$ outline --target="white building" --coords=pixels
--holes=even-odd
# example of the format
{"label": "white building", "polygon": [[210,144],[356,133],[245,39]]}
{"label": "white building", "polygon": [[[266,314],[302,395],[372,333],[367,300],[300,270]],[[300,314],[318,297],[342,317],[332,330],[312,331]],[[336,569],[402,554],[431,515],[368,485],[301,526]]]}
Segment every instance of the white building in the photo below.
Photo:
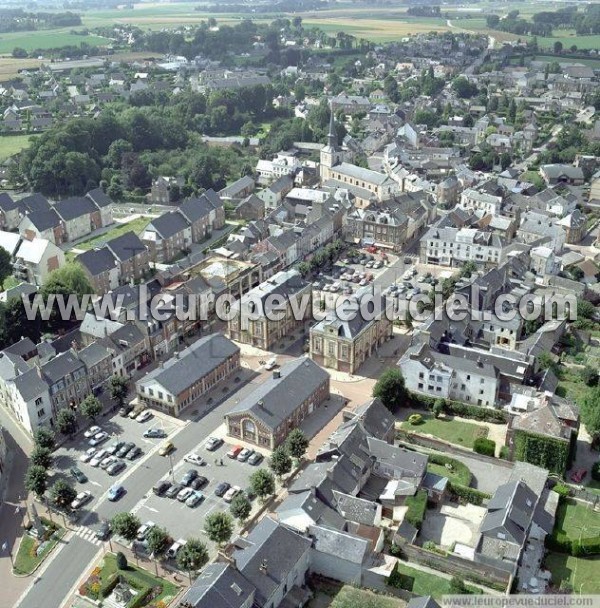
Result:
{"label": "white building", "polygon": [[33,284],[39,286],[43,285],[50,273],[59,268],[65,264],[65,256],[63,251],[53,243],[45,239],[35,238],[32,240],[23,240],[15,256],[14,273],[16,277]]}
{"label": "white building", "polygon": [[501,208],[502,202],[502,197],[493,195],[470,188],[468,188],[461,193],[460,199],[458,206],[467,210],[479,210],[483,211],[487,214],[498,214]]}
{"label": "white building", "polygon": [[296,171],[301,168],[301,164],[297,158],[292,154],[284,152],[279,152],[273,160],[259,160],[256,167],[256,171],[259,176],[258,182],[262,184],[267,184],[285,175],[291,175]]}

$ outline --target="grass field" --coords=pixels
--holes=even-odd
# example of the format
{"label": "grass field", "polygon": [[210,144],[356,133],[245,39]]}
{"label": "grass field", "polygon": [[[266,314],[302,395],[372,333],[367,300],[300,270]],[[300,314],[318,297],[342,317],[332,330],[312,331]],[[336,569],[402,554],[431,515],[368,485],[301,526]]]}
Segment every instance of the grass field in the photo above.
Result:
{"label": "grass field", "polygon": [[22,537],[17,554],[14,559],[14,566],[13,571],[17,574],[31,574],[37,567],[48,555],[56,545],[64,533],[62,527],[58,532],[56,537],[49,541],[40,555],[35,555],[36,540],[27,534]]}
{"label": "grass field", "polygon": [[348,586],[344,586],[337,594],[330,605],[330,608],[348,608],[352,607],[371,608],[404,608],[405,602],[396,598],[388,597],[373,593],[369,591]]}
{"label": "grass field", "polygon": [[136,235],[142,232],[151,219],[143,216],[126,223],[118,223],[108,231],[102,234],[76,244],[73,248],[87,251],[96,247],[100,247],[108,241],[121,235],[129,231],[133,231]]}
{"label": "grass field", "polygon": [[412,425],[406,421],[402,423],[401,428],[405,431],[431,435],[452,443],[460,445],[468,448],[472,448],[475,440],[479,437],[486,435],[489,429],[485,427],[466,422],[455,420],[451,418],[439,418],[437,419],[432,416],[423,416],[423,422],[418,425]]}
{"label": "grass field", "polygon": [[45,49],[56,48],[69,45],[79,46],[83,41],[91,46],[102,46],[107,45],[111,42],[105,38],[91,34],[83,35],[79,35],[71,33],[73,28],[65,28],[63,29],[43,30],[32,32],[16,32],[2,33],[0,36],[0,54],[10,54],[15,47],[21,47],[27,51],[31,51],[37,49]]}
{"label": "grass field", "polygon": [[573,589],[574,593],[581,594],[600,594],[600,578],[597,573],[600,572],[600,558],[586,559],[550,552],[545,558],[545,566],[552,574],[552,582],[554,586],[559,587],[562,582],[566,583]]}
{"label": "grass field", "polygon": [[[439,598],[450,593],[450,580],[439,576],[410,567],[404,562],[398,561],[398,571],[402,574],[412,577],[414,581],[412,593],[418,596],[427,596],[431,595],[435,598]],[[478,594],[482,592],[477,588],[466,585],[472,592]]]}
{"label": "grass field", "polygon": [[556,516],[555,531],[564,533],[570,540],[577,540],[581,537],[588,537],[600,535],[600,514],[592,509],[582,504],[570,500],[568,501],[562,501],[558,508]]}
{"label": "grass field", "polygon": [[447,477],[451,482],[468,487],[470,485],[472,478],[472,474],[468,467],[463,463],[449,457],[445,457],[452,468],[448,468],[443,464],[434,463],[431,460],[436,457],[431,457],[427,465],[427,471],[431,473],[436,474],[442,477]]}
{"label": "grass field", "polygon": [[0,161],[5,159],[29,147],[31,143],[29,139],[33,136],[27,134],[23,135],[0,135]]}

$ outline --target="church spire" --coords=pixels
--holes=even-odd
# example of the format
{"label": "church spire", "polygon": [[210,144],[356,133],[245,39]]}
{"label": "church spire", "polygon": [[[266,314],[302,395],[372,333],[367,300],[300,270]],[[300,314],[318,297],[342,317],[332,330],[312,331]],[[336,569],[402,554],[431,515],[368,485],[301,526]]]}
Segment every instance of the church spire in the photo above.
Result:
{"label": "church spire", "polygon": [[334,113],[332,104],[330,104],[330,117],[329,130],[327,138],[327,143],[329,147],[333,149],[337,149],[338,144],[338,140],[337,133],[335,128],[335,124]]}

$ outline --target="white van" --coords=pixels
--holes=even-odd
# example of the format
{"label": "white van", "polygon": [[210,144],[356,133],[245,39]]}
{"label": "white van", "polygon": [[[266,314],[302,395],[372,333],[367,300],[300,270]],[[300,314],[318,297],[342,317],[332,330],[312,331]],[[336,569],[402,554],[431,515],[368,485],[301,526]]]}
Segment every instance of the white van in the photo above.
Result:
{"label": "white van", "polygon": [[166,553],[166,557],[171,559],[175,559],[179,550],[186,544],[186,540],[184,539],[180,539],[175,542],[169,548]]}
{"label": "white van", "polygon": [[277,364],[277,360],[276,357],[272,357],[274,358],[269,359],[265,365],[265,369],[268,371],[270,371],[274,369]]}

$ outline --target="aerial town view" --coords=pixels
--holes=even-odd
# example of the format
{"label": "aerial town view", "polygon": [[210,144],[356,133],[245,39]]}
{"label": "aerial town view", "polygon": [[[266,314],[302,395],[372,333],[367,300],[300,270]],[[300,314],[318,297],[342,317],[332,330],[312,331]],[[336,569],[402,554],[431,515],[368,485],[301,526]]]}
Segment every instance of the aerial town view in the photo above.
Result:
{"label": "aerial town view", "polygon": [[569,0],[0,0],[0,608],[494,608],[564,606],[600,608],[600,2]]}

